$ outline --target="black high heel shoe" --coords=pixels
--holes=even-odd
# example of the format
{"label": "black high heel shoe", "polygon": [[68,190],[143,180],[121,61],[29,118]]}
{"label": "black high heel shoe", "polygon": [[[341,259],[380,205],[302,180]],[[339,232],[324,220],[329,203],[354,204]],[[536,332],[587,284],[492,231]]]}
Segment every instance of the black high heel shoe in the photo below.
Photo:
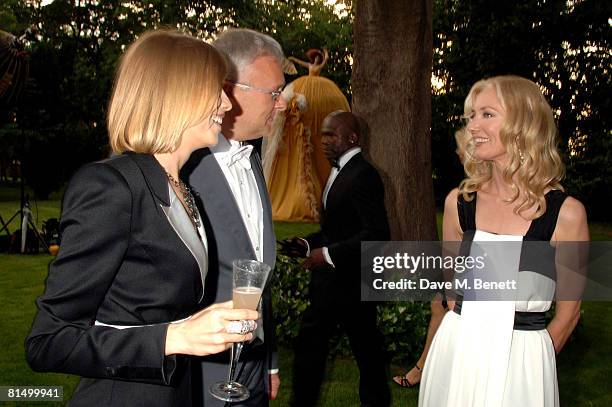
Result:
{"label": "black high heel shoe", "polygon": [[[410,372],[406,372],[404,375],[398,376],[393,377],[393,381],[399,386],[405,388],[411,388],[418,385],[421,382],[411,383],[407,378],[407,374]],[[415,368],[420,372],[418,373],[422,373],[422,368],[415,364],[414,368]],[[399,379],[399,381],[397,380],[395,379]]]}

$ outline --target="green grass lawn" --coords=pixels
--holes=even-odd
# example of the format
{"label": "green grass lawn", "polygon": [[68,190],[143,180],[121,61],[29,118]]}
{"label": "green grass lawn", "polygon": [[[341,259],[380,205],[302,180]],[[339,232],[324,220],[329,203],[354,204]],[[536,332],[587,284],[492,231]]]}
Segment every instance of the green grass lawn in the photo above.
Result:
{"label": "green grass lawn", "polygon": [[[77,381],[77,377],[60,374],[44,374],[32,372],[25,362],[23,343],[35,313],[34,299],[43,291],[48,262],[53,258],[48,255],[25,256],[0,254],[0,341],[0,385],[64,385],[65,400],[69,398]],[[578,330],[558,359],[559,386],[563,406],[612,406],[612,356],[612,302],[584,303],[584,314]],[[352,359],[338,358],[328,363],[328,376],[322,392],[321,406],[358,406],[357,388],[359,377],[357,367]],[[282,385],[279,399],[272,405],[278,407],[288,405],[291,389],[291,369],[292,353],[290,349],[280,348],[280,362]],[[393,385],[393,406],[416,406],[418,389],[405,390]],[[391,373],[396,373],[404,368],[400,366],[391,366]],[[28,403],[20,403],[14,405],[23,406]]]}
{"label": "green grass lawn", "polygon": [[[43,292],[48,263],[53,259],[48,255],[12,255],[0,254],[0,333],[0,346],[2,350],[0,357],[0,385],[56,385],[64,387],[64,400],[69,399],[79,378],[69,375],[36,373],[30,370],[25,361],[23,341],[27,335],[35,313],[34,299]],[[349,359],[337,359],[329,364],[328,379],[323,389],[322,406],[350,406],[359,404],[358,395],[356,390],[359,377],[355,363]],[[285,406],[289,404],[290,393],[292,353],[290,349],[280,348],[280,363],[282,386],[278,400],[272,406]],[[395,405],[407,406],[416,405],[417,390],[401,391],[398,387],[394,392]],[[29,404],[22,402],[14,405],[23,406]],[[46,405],[61,405],[57,403],[46,403]],[[31,402],[31,406],[41,404]]]}
{"label": "green grass lawn", "polygon": [[[78,380],[74,376],[62,374],[41,374],[32,372],[25,362],[24,341],[28,333],[36,310],[34,303],[35,298],[42,293],[48,265],[52,258],[50,255],[12,255],[0,254],[0,333],[0,347],[2,351],[0,355],[0,385],[55,385],[64,386],[65,401]],[[21,402],[7,405],[23,406],[29,404]],[[63,403],[51,403],[47,402],[46,405],[63,405]],[[32,406],[42,404],[32,402]]]}

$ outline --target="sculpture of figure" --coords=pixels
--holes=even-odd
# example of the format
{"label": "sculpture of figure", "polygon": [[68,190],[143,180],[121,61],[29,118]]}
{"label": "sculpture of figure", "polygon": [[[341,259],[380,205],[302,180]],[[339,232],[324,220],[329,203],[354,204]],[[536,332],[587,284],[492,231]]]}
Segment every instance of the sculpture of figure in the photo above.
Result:
{"label": "sculpture of figure", "polygon": [[289,85],[283,94],[289,106],[284,115],[278,115],[270,136],[266,139],[264,151],[264,170],[271,199],[274,220],[289,221],[319,222],[319,205],[322,189],[332,169],[322,151],[320,130],[323,119],[330,113],[338,110],[351,111],[348,101],[336,83],[319,75],[330,57],[327,50],[310,49],[306,54],[309,62],[292,57],[287,58],[295,63],[308,69],[310,74],[299,77]]}

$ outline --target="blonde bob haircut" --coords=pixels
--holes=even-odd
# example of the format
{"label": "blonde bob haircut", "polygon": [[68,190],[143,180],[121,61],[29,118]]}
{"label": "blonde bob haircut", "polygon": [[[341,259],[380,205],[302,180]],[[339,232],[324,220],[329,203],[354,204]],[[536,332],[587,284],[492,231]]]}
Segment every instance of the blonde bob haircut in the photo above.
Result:
{"label": "blonde bob haircut", "polygon": [[[504,180],[512,186],[513,196],[506,201],[510,203],[517,202],[513,211],[528,220],[540,217],[546,210],[545,192],[550,189],[564,190],[560,183],[564,176],[565,169],[557,149],[557,130],[551,108],[536,83],[524,78],[510,75],[494,77],[477,82],[473,85],[465,101],[464,113],[467,118],[472,113],[475,97],[490,86],[494,89],[504,111],[506,118],[500,130],[500,138],[508,154],[508,163],[503,172]],[[473,155],[474,143],[466,125],[455,134],[458,147],[458,153],[462,160],[467,177],[460,184],[459,191],[468,202],[473,198],[470,194],[481,189],[483,185],[491,179],[493,163],[476,159]],[[525,216],[524,212],[536,205],[537,210],[532,216]]]}
{"label": "blonde bob haircut", "polygon": [[121,59],[116,76],[108,113],[108,126],[110,146],[115,153],[122,153],[128,151],[151,154],[173,152],[179,147],[185,130],[206,120],[211,120],[212,115],[220,105],[222,85],[227,73],[227,64],[225,58],[210,45],[196,38],[177,31],[163,30],[154,30],[145,33],[129,47]]}

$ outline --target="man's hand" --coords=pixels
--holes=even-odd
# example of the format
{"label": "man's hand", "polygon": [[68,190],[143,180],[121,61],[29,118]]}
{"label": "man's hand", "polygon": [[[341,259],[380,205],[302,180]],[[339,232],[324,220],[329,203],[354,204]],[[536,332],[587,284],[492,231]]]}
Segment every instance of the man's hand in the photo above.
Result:
{"label": "man's hand", "polygon": [[280,377],[278,373],[274,373],[269,375],[269,384],[270,382],[269,396],[270,400],[272,400],[276,399],[280,385]]}
{"label": "man's hand", "polygon": [[307,269],[313,269],[327,265],[327,263],[324,257],[322,248],[317,248],[313,250],[312,249],[309,257],[302,263],[302,266]]}
{"label": "man's hand", "polygon": [[305,257],[307,252],[307,247],[305,242],[301,239],[297,237],[294,237],[289,239],[278,241],[279,246],[280,244],[279,252],[284,255],[291,257]]}

